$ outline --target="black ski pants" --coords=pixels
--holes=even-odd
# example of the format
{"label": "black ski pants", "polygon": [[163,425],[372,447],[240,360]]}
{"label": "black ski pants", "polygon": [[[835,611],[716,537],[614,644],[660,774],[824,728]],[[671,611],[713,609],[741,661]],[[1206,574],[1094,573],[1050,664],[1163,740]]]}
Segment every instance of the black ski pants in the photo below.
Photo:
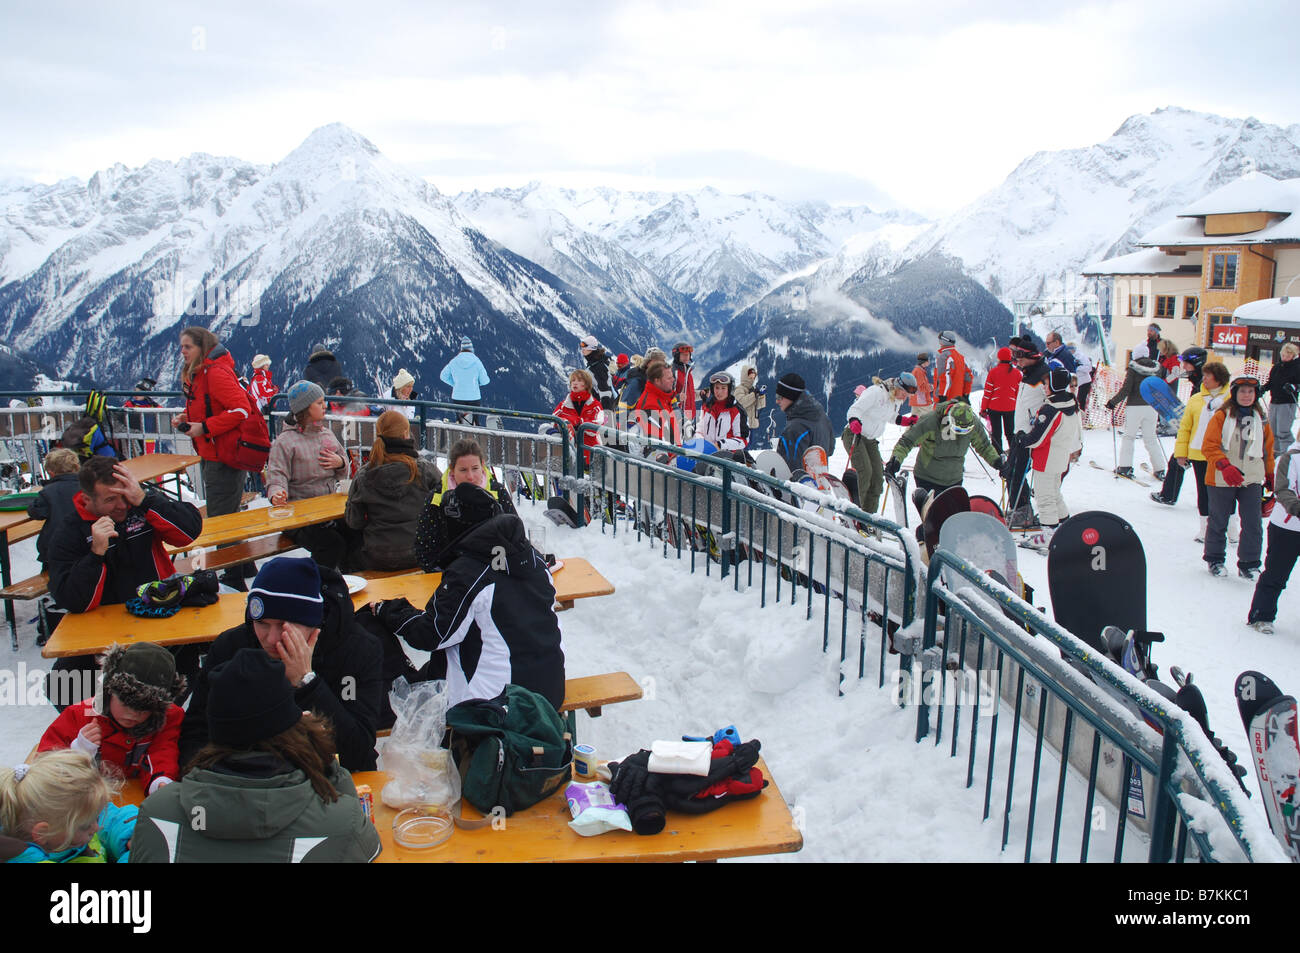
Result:
{"label": "black ski pants", "polygon": [[996,451],[1000,454],[1004,452],[1003,433],[1007,439],[1005,446],[1009,448],[1014,446],[1012,437],[1014,430],[1014,411],[1003,411],[989,410],[988,415],[990,423],[989,433],[990,439]]}
{"label": "black ski pants", "polygon": [[1300,555],[1300,532],[1282,528],[1270,522],[1267,533],[1267,550],[1263,572],[1258,579],[1248,616],[1248,622],[1263,620],[1271,622],[1276,621],[1278,600]]}

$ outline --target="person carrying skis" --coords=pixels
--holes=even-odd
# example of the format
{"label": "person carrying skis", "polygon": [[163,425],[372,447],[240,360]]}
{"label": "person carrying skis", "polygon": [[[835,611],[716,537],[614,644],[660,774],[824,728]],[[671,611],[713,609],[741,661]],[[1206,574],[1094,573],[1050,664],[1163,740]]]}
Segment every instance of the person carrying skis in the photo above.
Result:
{"label": "person carrying skis", "polygon": [[1051,369],[1045,380],[1046,400],[1035,415],[1028,430],[1016,435],[1017,444],[1030,453],[1033,472],[1033,491],[1038,503],[1042,529],[1027,540],[1030,547],[1045,552],[1057,526],[1070,515],[1061,495],[1061,483],[1070,463],[1078,459],[1082,450],[1082,433],[1076,397],[1071,389],[1072,377],[1070,372],[1062,367]]}
{"label": "person carrying skis", "polygon": [[1276,619],[1278,601],[1300,554],[1300,444],[1293,444],[1287,451],[1277,458],[1275,474],[1276,500],[1269,514],[1267,549],[1263,572],[1258,579],[1248,615],[1248,622],[1255,630],[1264,634],[1273,634],[1273,624]]}
{"label": "person carrying skis", "polygon": [[954,331],[944,331],[939,334],[940,345],[935,372],[935,400],[960,399],[968,403],[973,381],[972,374],[963,355],[956,350],[956,336]]}
{"label": "person carrying skis", "polygon": [[1130,361],[1124,382],[1119,391],[1107,401],[1105,406],[1113,412],[1121,402],[1127,401],[1125,413],[1126,417],[1116,471],[1116,476],[1133,478],[1133,466],[1134,446],[1137,436],[1142,436],[1150,461],[1150,466],[1156,479],[1163,481],[1165,475],[1163,455],[1156,434],[1158,414],[1141,395],[1140,385],[1145,379],[1159,375],[1159,365],[1152,358],[1140,357]]}
{"label": "person carrying skis", "polygon": [[1022,374],[1012,362],[1012,351],[1004,347],[997,351],[998,363],[987,373],[984,385],[980,414],[988,421],[992,445],[999,454],[1003,452],[1002,436],[1005,432],[1008,450],[1013,446],[1013,439],[1016,403]]}
{"label": "person carrying skis", "polygon": [[832,424],[821,406],[807,391],[804,379],[792,371],[782,376],[776,386],[776,403],[786,417],[786,426],[777,443],[777,451],[791,471],[791,479],[796,482],[804,470],[803,459],[806,452],[814,446],[821,446],[829,456],[833,449],[834,441]]}
{"label": "person carrying skis", "polygon": [[872,385],[864,388],[849,409],[847,424],[841,435],[841,440],[850,457],[850,461],[857,475],[860,508],[869,513],[876,512],[884,486],[884,469],[879,450],[879,440],[888,424],[893,423],[910,428],[918,422],[917,416],[901,414],[901,407],[908,395],[916,390],[915,377],[909,372],[904,372],[897,377],[882,381],[878,378],[873,379]]}
{"label": "person carrying skis", "polygon": [[[1010,340],[1011,354],[1021,374],[1021,378],[1016,399],[1013,424],[1015,433],[1020,434],[1029,431],[1033,419],[1046,400],[1045,381],[1050,369],[1031,341],[1023,337]],[[1030,453],[1013,441],[1006,472],[1008,491],[1009,529],[1037,529],[1040,525],[1031,504],[1028,477],[1031,462]]]}
{"label": "person carrying skis", "polygon": [[972,445],[977,453],[1001,472],[1005,464],[1005,457],[993,447],[973,408],[959,400],[953,399],[941,402],[910,426],[895,445],[892,455],[884,470],[886,476],[894,480],[901,466],[914,447],[920,449],[913,473],[915,486],[936,493],[962,484],[965,455]]}
{"label": "person carrying skis", "polygon": [[1226,576],[1225,561],[1227,523],[1234,509],[1240,516],[1240,537],[1237,548],[1238,574],[1244,579],[1255,580],[1262,547],[1262,489],[1272,491],[1274,487],[1273,435],[1258,401],[1259,381],[1253,376],[1237,375],[1229,385],[1230,399],[1212,415],[1205,433],[1203,450],[1207,463],[1206,478],[1210,512],[1203,557],[1212,575]]}

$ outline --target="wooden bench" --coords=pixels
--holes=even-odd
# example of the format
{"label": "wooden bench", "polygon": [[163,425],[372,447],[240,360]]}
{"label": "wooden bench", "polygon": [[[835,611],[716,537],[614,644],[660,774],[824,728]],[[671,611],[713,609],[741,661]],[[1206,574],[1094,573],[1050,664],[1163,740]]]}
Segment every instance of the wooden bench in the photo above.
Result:
{"label": "wooden bench", "polygon": [[27,601],[37,599],[48,593],[49,576],[45,572],[22,580],[0,590],[0,598]]}
{"label": "wooden bench", "polygon": [[297,548],[298,544],[282,533],[251,539],[242,543],[202,552],[195,556],[179,557],[172,560],[177,573],[190,573],[198,569],[219,570],[272,556]]}

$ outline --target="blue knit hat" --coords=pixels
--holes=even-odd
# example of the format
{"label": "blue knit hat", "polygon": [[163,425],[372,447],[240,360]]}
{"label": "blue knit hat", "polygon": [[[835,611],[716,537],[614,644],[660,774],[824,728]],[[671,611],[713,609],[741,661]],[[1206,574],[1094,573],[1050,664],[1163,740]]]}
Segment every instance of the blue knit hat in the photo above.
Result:
{"label": "blue knit hat", "polygon": [[461,344],[460,346],[462,351],[474,352],[474,346],[471,340],[467,336],[463,336],[461,340]]}
{"label": "blue knit hat", "polygon": [[320,627],[324,612],[324,601],[321,594],[321,580],[316,563],[309,557],[278,557],[269,561],[260,569],[248,594],[247,608],[249,616],[255,621],[269,619],[289,621],[313,628]]}

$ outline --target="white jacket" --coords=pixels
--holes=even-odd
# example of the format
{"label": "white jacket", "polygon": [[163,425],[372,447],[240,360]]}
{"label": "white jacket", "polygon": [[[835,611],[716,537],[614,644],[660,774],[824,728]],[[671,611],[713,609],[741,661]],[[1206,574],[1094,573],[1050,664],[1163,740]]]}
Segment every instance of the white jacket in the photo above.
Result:
{"label": "white jacket", "polygon": [[895,402],[884,384],[873,384],[864,391],[849,408],[848,421],[856,419],[861,423],[861,438],[877,440],[883,435],[886,426],[896,420],[901,402]]}

